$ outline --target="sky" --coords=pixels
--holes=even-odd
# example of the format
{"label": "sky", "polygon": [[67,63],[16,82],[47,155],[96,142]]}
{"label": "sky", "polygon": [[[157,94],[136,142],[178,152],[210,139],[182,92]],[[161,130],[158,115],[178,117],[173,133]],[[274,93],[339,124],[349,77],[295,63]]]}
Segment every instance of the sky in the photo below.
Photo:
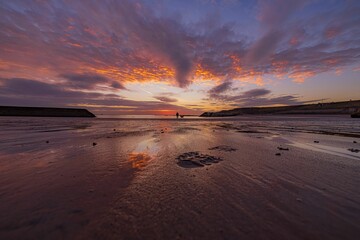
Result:
{"label": "sky", "polygon": [[0,105],[86,108],[97,114],[182,114],[199,114],[205,111],[215,111],[240,107],[294,105],[311,103],[356,100],[360,98],[360,1],[354,0],[191,0],[146,0],[138,1],[118,0],[0,0]]}

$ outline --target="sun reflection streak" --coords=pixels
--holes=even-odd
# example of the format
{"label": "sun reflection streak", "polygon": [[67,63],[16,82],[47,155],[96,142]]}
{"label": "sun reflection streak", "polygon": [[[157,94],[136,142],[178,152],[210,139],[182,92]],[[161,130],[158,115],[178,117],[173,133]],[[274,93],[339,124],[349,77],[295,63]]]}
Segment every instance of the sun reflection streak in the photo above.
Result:
{"label": "sun reflection streak", "polygon": [[145,168],[151,160],[152,158],[150,155],[145,152],[133,152],[128,155],[128,162],[130,162],[132,166],[132,168],[139,170],[141,170]]}

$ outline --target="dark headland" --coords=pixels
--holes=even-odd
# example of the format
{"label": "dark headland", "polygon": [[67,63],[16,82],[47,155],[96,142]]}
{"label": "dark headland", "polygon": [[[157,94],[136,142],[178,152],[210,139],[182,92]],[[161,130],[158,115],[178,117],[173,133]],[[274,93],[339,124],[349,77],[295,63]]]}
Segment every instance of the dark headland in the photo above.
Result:
{"label": "dark headland", "polygon": [[251,115],[261,115],[270,114],[274,115],[281,114],[346,114],[350,116],[355,117],[359,115],[360,105],[360,99],[355,101],[334,102],[328,103],[323,103],[300,105],[289,106],[273,107],[257,107],[241,108],[237,108],[230,110],[225,110],[217,112],[205,112],[199,116],[203,117],[224,117],[228,116]]}
{"label": "dark headland", "polygon": [[27,107],[5,106],[0,106],[0,116],[22,116],[45,117],[96,117],[95,115],[86,109],[72,108],[57,108],[35,107]]}

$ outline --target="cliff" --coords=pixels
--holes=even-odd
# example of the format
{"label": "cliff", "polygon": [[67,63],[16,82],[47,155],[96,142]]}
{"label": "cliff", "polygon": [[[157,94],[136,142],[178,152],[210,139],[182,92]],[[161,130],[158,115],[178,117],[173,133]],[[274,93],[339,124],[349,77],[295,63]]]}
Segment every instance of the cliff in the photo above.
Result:
{"label": "cliff", "polygon": [[250,115],[254,115],[277,114],[346,114],[350,115],[350,114],[354,113],[360,109],[360,100],[355,101],[336,102],[328,103],[324,103],[301,105],[290,106],[272,107],[259,107],[241,108],[237,108],[230,110],[225,110],[217,112],[205,112],[199,116],[204,117],[222,117],[227,116]]}
{"label": "cliff", "polygon": [[0,106],[0,116],[23,116],[46,117],[96,117],[94,114],[85,109],[69,108],[55,108],[33,107],[24,107],[4,106]]}

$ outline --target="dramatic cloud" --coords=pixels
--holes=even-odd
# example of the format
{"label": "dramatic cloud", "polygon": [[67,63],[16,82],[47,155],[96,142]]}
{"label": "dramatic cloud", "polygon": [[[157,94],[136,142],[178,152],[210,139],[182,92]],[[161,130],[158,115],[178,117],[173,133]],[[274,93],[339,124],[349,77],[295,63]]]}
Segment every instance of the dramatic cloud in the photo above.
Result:
{"label": "dramatic cloud", "polygon": [[62,95],[64,92],[59,89],[54,85],[49,84],[36,81],[34,81],[27,79],[18,78],[14,78],[12,79],[5,79],[7,80],[2,79],[0,83],[1,88],[0,89],[0,94],[3,95],[12,95],[16,96],[31,95],[36,96],[40,95],[45,96],[51,96]]}
{"label": "dramatic cloud", "polygon": [[[152,83],[188,89],[200,83],[219,84],[209,92],[210,99],[221,99],[230,103],[241,100],[245,104],[251,104],[243,99],[257,99],[254,104],[264,101],[276,104],[280,102],[291,104],[300,101],[296,96],[285,95],[278,98],[265,95],[242,97],[232,95],[235,91],[233,84],[238,81],[263,87],[271,81],[290,80],[299,83],[325,72],[334,71],[339,73],[346,67],[360,65],[360,16],[360,1],[336,1],[268,0],[232,2],[221,2],[221,10],[217,4],[210,4],[205,1],[161,1],[130,0],[116,1],[111,0],[95,1],[44,1],[20,0],[18,1],[0,1],[0,78],[4,79],[0,90],[4,98],[19,99],[22,95],[30,96],[35,95],[40,99],[50,97],[51,93],[54,97],[71,98],[72,101],[64,99],[65,104],[100,104],[101,97],[110,106],[120,105],[132,107],[137,104],[123,97],[110,95],[115,93],[125,96],[129,89],[128,85]],[[176,99],[155,92],[155,100],[150,103],[144,103],[144,106],[163,107],[174,107]],[[85,98],[81,101],[72,94]],[[49,100],[47,104],[58,104]]]}
{"label": "dramatic cloud", "polygon": [[277,27],[283,24],[289,18],[290,18],[293,13],[303,7],[309,0],[290,0],[292,1],[284,0],[259,0],[259,8],[258,17],[261,22],[267,27],[272,28]]}
{"label": "dramatic cloud", "polygon": [[199,112],[183,107],[156,101],[136,101],[125,99],[123,97],[113,94],[104,94],[93,92],[85,92],[74,90],[69,90],[63,87],[49,84],[29,79],[0,79],[0,101],[2,105],[23,106],[46,106],[59,107],[63,106],[78,107],[86,107],[93,110],[97,113],[105,112],[109,113],[110,109],[107,108],[113,108],[113,111],[119,113],[138,113],[142,114],[147,113],[160,113],[156,111],[167,111],[171,112],[178,111],[195,114]]}
{"label": "dramatic cloud", "polygon": [[210,98],[217,98],[218,95],[228,91],[232,89],[232,85],[233,85],[232,81],[228,80],[216,86],[209,90]]}
{"label": "dramatic cloud", "polygon": [[241,95],[241,98],[254,98],[270,94],[271,92],[270,90],[264,89],[252,89],[254,90],[250,90],[245,92]]}
{"label": "dramatic cloud", "polygon": [[273,54],[276,49],[278,44],[282,38],[282,32],[278,31],[270,31],[270,32],[266,34],[263,38],[259,39],[259,41],[255,42],[251,48],[249,50],[247,57],[249,64],[255,66],[259,64],[269,62],[269,57]]}
{"label": "dramatic cloud", "polygon": [[125,87],[120,83],[116,81],[113,81],[105,77],[95,74],[62,74],[59,76],[67,80],[66,85],[67,87],[75,89],[95,89],[97,85],[101,85],[106,84],[113,88],[118,89],[125,89]]}
{"label": "dramatic cloud", "polygon": [[[260,76],[271,73],[288,74],[296,80],[301,79],[298,75],[305,71],[305,77],[358,62],[359,42],[349,40],[358,38],[359,12],[359,4],[349,3],[331,14],[324,11],[304,15],[298,22],[292,21],[293,15],[301,13],[310,3],[303,1],[287,1],[283,0],[259,1],[257,16],[264,29],[262,36],[252,41],[235,31],[234,25],[221,22],[215,25],[210,21],[201,25],[187,25],[176,19],[159,14],[146,3],[131,1],[115,1],[105,0],[100,3],[84,1],[61,1],[41,4],[35,1],[3,2],[0,7],[0,40],[2,44],[0,52],[3,71],[12,71],[17,67],[32,68],[39,76],[43,73],[66,74],[70,72],[78,74],[98,74],[111,79],[120,80],[121,84],[131,81],[176,81],[176,86],[187,87],[193,80],[204,79],[224,79],[226,75],[236,79]],[[309,49],[317,48],[324,35],[330,42],[314,55]],[[335,62],[328,62],[332,59],[343,58]],[[112,86],[124,88],[114,82]],[[300,39],[304,44],[299,44]]]}
{"label": "dramatic cloud", "polygon": [[154,98],[160,101],[165,102],[175,102],[179,101],[177,99],[165,96],[155,96]]}
{"label": "dramatic cloud", "polygon": [[101,73],[125,81],[158,81],[162,79],[168,79],[175,78],[180,87],[185,87],[190,83],[189,74],[192,69],[192,65],[188,47],[185,43],[187,35],[181,25],[170,19],[158,19],[146,8],[142,4],[130,1],[106,1],[99,3],[85,1],[81,2],[50,2],[44,4],[28,1],[23,1],[16,6],[10,2],[1,4],[0,10],[2,31],[0,31],[0,39],[2,43],[2,58],[10,67],[15,58],[17,64],[35,67],[40,65],[61,74],[65,70],[73,72],[80,69],[90,72]]}
{"label": "dramatic cloud", "polygon": [[302,101],[299,96],[294,95],[272,96],[270,90],[262,88],[258,88],[235,94],[220,94],[222,93],[214,94],[211,89],[209,92],[210,99],[223,102],[228,102],[230,106],[237,107],[265,106],[278,105],[292,105],[308,103],[317,102],[324,99],[319,99],[308,101]]}

